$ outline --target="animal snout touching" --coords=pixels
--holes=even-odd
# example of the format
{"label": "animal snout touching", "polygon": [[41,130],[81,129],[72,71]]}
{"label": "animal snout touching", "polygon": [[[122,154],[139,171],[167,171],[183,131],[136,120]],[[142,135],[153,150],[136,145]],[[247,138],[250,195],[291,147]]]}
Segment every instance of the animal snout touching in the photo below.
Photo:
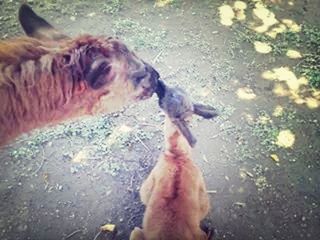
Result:
{"label": "animal snout touching", "polygon": [[158,81],[160,77],[160,75],[151,65],[147,64],[145,64],[146,68],[146,70],[149,74],[150,78],[149,76],[150,89],[151,88],[154,93],[157,87]]}
{"label": "animal snout touching", "polygon": [[133,74],[134,81],[136,86],[142,89],[142,93],[140,97],[140,99],[146,99],[152,96],[153,94],[156,90],[160,76],[158,72],[150,65],[146,63],[143,63],[143,67],[138,71]]}

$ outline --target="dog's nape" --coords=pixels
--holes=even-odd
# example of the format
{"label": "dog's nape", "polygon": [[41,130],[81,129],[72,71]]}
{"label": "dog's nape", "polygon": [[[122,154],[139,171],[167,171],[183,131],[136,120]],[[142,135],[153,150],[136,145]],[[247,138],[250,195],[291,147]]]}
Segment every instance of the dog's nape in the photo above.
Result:
{"label": "dog's nape", "polygon": [[53,26],[44,19],[36,14],[29,5],[28,5],[24,3],[20,6],[18,15],[19,21],[23,29],[27,36],[39,39],[40,40],[55,40],[68,39],[69,37],[63,33],[54,28]]}
{"label": "dog's nape", "polygon": [[214,118],[218,116],[218,112],[215,108],[208,105],[198,104],[194,104],[194,114],[198,115],[206,119],[210,119]]}

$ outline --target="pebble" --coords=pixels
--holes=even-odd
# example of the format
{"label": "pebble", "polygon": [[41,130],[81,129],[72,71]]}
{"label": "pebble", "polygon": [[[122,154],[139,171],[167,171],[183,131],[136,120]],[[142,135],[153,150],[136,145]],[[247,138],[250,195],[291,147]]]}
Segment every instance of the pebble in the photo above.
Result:
{"label": "pebble", "polygon": [[71,167],[70,170],[71,173],[74,174],[78,172],[78,169],[74,167]]}
{"label": "pebble", "polygon": [[26,224],[22,225],[23,224],[19,225],[17,229],[19,232],[23,232],[27,230],[28,226]]}

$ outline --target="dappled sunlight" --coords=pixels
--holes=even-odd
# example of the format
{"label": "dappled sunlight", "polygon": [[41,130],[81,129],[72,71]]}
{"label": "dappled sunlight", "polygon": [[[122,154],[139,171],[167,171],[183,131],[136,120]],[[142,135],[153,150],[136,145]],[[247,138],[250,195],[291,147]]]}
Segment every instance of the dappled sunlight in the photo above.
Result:
{"label": "dappled sunlight", "polygon": [[244,100],[252,100],[256,98],[256,94],[253,91],[253,90],[248,87],[242,87],[244,88],[239,88],[236,93],[239,99]]}
{"label": "dappled sunlight", "polygon": [[233,5],[233,6],[227,4],[223,4],[223,5],[219,7],[220,23],[223,25],[227,26],[231,26],[234,22],[235,21],[242,21],[246,20],[246,14],[245,12],[247,8],[247,4],[245,2],[241,1],[235,1]]}
{"label": "dappled sunlight", "polygon": [[297,59],[302,58],[302,56],[300,52],[296,50],[290,49],[288,49],[286,55],[287,57],[293,59]]}
{"label": "dappled sunlight", "polygon": [[283,24],[280,24],[272,28],[267,33],[266,31],[266,35],[274,39],[278,36],[277,35],[282,33],[286,31],[287,31],[287,27]]}
{"label": "dappled sunlight", "polygon": [[233,20],[235,16],[235,14],[231,6],[229,5],[223,5],[219,7],[220,21],[221,24],[227,26],[231,26],[233,24]]}
{"label": "dappled sunlight", "polygon": [[[286,1],[282,2],[278,1],[267,2],[262,0],[250,0],[250,8],[244,1],[234,1],[233,3],[225,4],[219,7],[219,11],[221,24],[227,26],[231,26],[234,22],[247,20],[246,14],[252,14],[253,18],[253,22],[246,23],[249,29],[254,33],[252,38],[248,37],[256,52],[262,54],[271,54],[274,50],[274,54],[283,54],[289,59],[295,60],[304,59],[307,53],[302,53],[297,44],[289,45],[286,41],[296,37],[295,33],[301,32],[301,25],[292,19],[279,17],[272,11],[269,4],[283,4],[294,5],[295,1]],[[320,98],[318,93],[315,97],[315,90],[309,87],[309,79],[304,76],[297,76],[290,67],[284,66],[280,66],[262,73],[262,78],[269,80],[274,81],[272,93],[276,96],[281,97],[287,97],[296,104],[305,106],[311,109],[315,109],[320,107]],[[252,100],[256,98],[256,94],[249,88],[239,88],[236,92],[238,98],[242,100]],[[285,41],[282,43],[276,43],[272,40],[277,38],[282,33],[280,41]],[[260,33],[269,37],[259,36]],[[276,115],[281,113],[275,113]]]}
{"label": "dappled sunlight", "polygon": [[319,103],[320,104],[318,100],[312,97],[307,97],[305,100],[305,102],[308,108],[309,107],[311,109],[315,109],[319,107]]}
{"label": "dappled sunlight", "polygon": [[301,26],[299,25],[294,21],[290,19],[282,19],[281,22],[286,25],[289,31],[294,32],[300,32],[301,30]]}
{"label": "dappled sunlight", "polygon": [[245,2],[241,1],[235,1],[233,9],[235,10],[235,16],[237,20],[242,21],[246,19],[246,16],[245,11],[247,8],[247,4]]}
{"label": "dappled sunlight", "polygon": [[284,84],[277,83],[274,85],[273,92],[276,96],[283,97],[289,96],[289,91],[282,85]]}
{"label": "dappled sunlight", "polygon": [[292,132],[291,130],[281,130],[278,135],[277,138],[276,145],[280,147],[287,148],[289,148],[293,146],[295,141],[295,136]]}
{"label": "dappled sunlight", "polygon": [[259,20],[262,23],[257,26],[253,28],[256,32],[261,33],[263,33],[269,30],[270,27],[278,23],[279,22],[276,18],[274,13],[269,10],[263,3],[262,1],[255,1],[255,7],[253,10],[253,16]]}
{"label": "dappled sunlight", "polygon": [[259,53],[266,54],[271,52],[272,50],[272,46],[271,48],[270,44],[264,42],[256,41],[254,43],[254,47],[257,52]]}
{"label": "dappled sunlight", "polygon": [[274,110],[272,114],[272,116],[277,117],[281,117],[283,115],[284,111],[283,107],[281,105],[277,105]]}
{"label": "dappled sunlight", "polygon": [[[303,86],[308,86],[308,79],[304,76],[297,78],[293,71],[288,67],[278,67],[280,68],[275,68],[271,70],[266,71],[262,73],[262,78],[269,80],[276,81],[273,89],[273,93],[277,96],[282,97],[286,96],[293,100],[297,105],[305,104],[308,108],[313,109],[320,107],[320,100],[316,90],[309,89]],[[313,96],[316,95],[317,97]]]}
{"label": "dappled sunlight", "polygon": [[289,67],[281,67],[277,68],[272,69],[274,70],[264,72],[261,76],[265,79],[272,80],[281,81],[285,82],[291,91],[298,91],[300,86],[300,84],[295,74],[291,71]]}
{"label": "dappled sunlight", "polygon": [[261,124],[265,125],[270,123],[272,122],[272,118],[271,120],[270,116],[266,115],[260,115],[257,120],[258,123]]}
{"label": "dappled sunlight", "polygon": [[174,1],[172,0],[156,0],[155,2],[155,6],[158,7],[166,7],[164,6],[168,5]]}
{"label": "dappled sunlight", "polygon": [[74,163],[82,164],[86,163],[89,157],[89,151],[85,149],[80,150],[73,158],[72,161]]}
{"label": "dappled sunlight", "polygon": [[107,146],[111,146],[118,143],[119,142],[121,137],[127,137],[133,130],[132,128],[124,124],[123,125],[116,127],[108,137],[107,141],[106,142]]}
{"label": "dappled sunlight", "polygon": [[210,88],[206,87],[202,87],[201,89],[200,87],[198,94],[203,97],[205,97],[209,96],[212,92],[212,90]]}
{"label": "dappled sunlight", "polygon": [[292,0],[293,1],[288,1],[288,5],[290,6],[294,6],[294,1]]}

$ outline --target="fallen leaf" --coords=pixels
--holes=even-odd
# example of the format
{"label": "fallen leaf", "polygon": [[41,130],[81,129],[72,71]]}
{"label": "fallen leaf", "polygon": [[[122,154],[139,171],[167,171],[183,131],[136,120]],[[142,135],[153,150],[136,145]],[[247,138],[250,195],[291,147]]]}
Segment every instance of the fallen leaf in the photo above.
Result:
{"label": "fallen leaf", "polygon": [[273,161],[278,162],[279,162],[279,157],[275,154],[271,154],[270,156]]}
{"label": "fallen leaf", "polygon": [[253,174],[247,171],[245,171],[246,175],[250,177],[251,178],[255,177],[254,176]]}
{"label": "fallen leaf", "polygon": [[100,227],[101,232],[102,231],[109,232],[114,232],[116,226],[113,224],[106,224]]}
{"label": "fallen leaf", "polygon": [[207,193],[210,194],[216,194],[218,192],[215,190],[208,190]]}
{"label": "fallen leaf", "polygon": [[240,202],[235,202],[234,205],[241,207],[245,207],[246,205],[246,203]]}

